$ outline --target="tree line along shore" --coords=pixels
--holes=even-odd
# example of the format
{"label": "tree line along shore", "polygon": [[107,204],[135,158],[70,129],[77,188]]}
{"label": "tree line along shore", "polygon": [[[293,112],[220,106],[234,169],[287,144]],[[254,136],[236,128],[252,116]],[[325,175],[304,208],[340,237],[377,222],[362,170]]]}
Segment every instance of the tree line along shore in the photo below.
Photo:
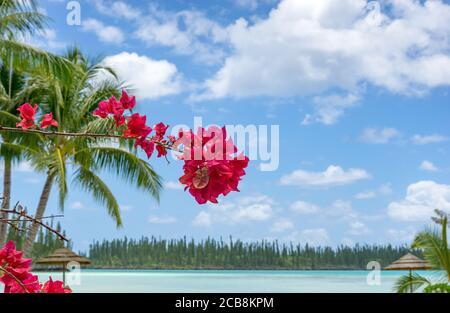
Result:
{"label": "tree line along shore", "polygon": [[[110,240],[94,241],[90,246],[88,251],[78,252],[90,258],[92,262],[92,268],[105,269],[221,269],[263,270],[276,269],[282,270],[307,269],[365,269],[369,261],[378,261],[383,268],[412,250],[406,246],[356,244],[355,246],[321,247],[274,241],[243,242],[232,238],[220,239],[209,238],[202,240],[189,239],[185,237],[177,239],[165,239],[153,236],[136,239],[125,238]],[[55,249],[63,247],[63,243],[52,233],[41,229],[33,249],[33,258],[37,259],[52,253]],[[8,237],[16,242],[19,247],[24,243],[21,234],[11,230]],[[61,226],[57,223],[56,228],[61,232]],[[413,251],[416,255],[421,256],[420,251]],[[69,243],[69,249],[73,244]]]}

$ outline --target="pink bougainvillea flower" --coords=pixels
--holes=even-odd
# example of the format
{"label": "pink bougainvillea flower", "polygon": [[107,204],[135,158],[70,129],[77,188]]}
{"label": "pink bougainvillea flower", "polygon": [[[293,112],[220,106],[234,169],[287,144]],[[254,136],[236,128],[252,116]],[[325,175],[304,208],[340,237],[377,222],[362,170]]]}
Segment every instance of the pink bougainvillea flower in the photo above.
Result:
{"label": "pink bougainvillea flower", "polygon": [[98,107],[93,113],[94,116],[97,116],[101,118],[106,118],[110,115],[113,115],[117,126],[122,126],[125,122],[125,118],[123,115],[125,109],[120,101],[118,101],[113,95],[108,101],[104,101],[100,102]]}
{"label": "pink bougainvillea flower", "polygon": [[157,157],[159,158],[167,155],[167,151],[166,147],[159,144],[157,144],[156,147],[156,149],[158,153]]}
{"label": "pink bougainvillea flower", "polygon": [[42,292],[47,293],[68,293],[72,291],[68,288],[65,288],[62,282],[58,281],[53,282],[52,278],[43,286],[39,283],[38,276],[31,274],[30,271],[31,259],[23,259],[23,252],[16,250],[13,242],[9,241],[0,251],[0,265],[3,269],[2,276],[0,276],[0,282],[5,285],[4,292],[7,293],[38,293]]}
{"label": "pink bougainvillea flower", "polygon": [[49,114],[45,114],[41,123],[41,128],[45,129],[50,126],[54,126],[56,127],[58,126],[58,122],[57,121],[53,119],[53,117],[52,113],[47,113]]}
{"label": "pink bougainvillea flower", "polygon": [[135,107],[136,103],[136,97],[134,96],[130,97],[124,89],[122,92],[122,95],[120,101],[121,104],[124,109],[132,109]]}
{"label": "pink bougainvillea flower", "polygon": [[217,203],[217,198],[221,195],[226,195],[232,191],[239,191],[238,186],[241,177],[245,175],[244,169],[248,166],[249,159],[242,154],[235,156],[237,149],[231,139],[226,139],[226,132],[224,128],[211,127],[207,130],[199,129],[195,136],[192,131],[182,132],[177,143],[184,145],[184,154],[180,157],[185,163],[183,167],[184,174],[179,180],[196,200],[200,205],[208,202]]}
{"label": "pink bougainvillea flower", "polygon": [[165,136],[166,132],[169,127],[170,126],[163,124],[165,123],[159,122],[161,123],[156,124],[153,129],[155,130],[156,134],[157,141],[158,140],[160,140]]}
{"label": "pink bougainvillea flower", "polygon": [[144,138],[138,138],[135,143],[135,147],[139,146],[144,150],[148,157],[150,159],[154,151],[155,145],[155,143]]}
{"label": "pink bougainvillea flower", "polygon": [[146,125],[146,116],[142,116],[138,113],[134,113],[128,118],[127,127],[123,135],[126,138],[144,138],[148,136],[152,130],[152,128]]}
{"label": "pink bougainvillea flower", "polygon": [[72,292],[70,288],[66,287],[64,287],[64,285],[62,281],[53,281],[51,277],[49,277],[49,281],[46,282],[43,287],[42,290],[43,293],[70,293]]}
{"label": "pink bougainvillea flower", "polygon": [[114,115],[114,119],[116,123],[117,128],[118,127],[125,124],[125,120],[126,120],[124,116],[122,115]]}
{"label": "pink bougainvillea flower", "polygon": [[38,107],[36,103],[33,108],[29,103],[25,103],[18,108],[17,111],[19,111],[22,119],[19,123],[16,124],[16,127],[19,127],[24,129],[28,129],[34,126],[35,122],[35,116],[38,109]]}
{"label": "pink bougainvillea flower", "polygon": [[39,283],[38,276],[32,274],[27,271],[19,271],[12,269],[8,269],[8,272],[12,275],[14,275],[15,279],[7,274],[4,275],[1,280],[5,285],[4,293],[36,293],[40,292],[42,285]]}
{"label": "pink bougainvillea flower", "polygon": [[107,118],[109,114],[108,108],[109,106],[108,101],[104,101],[100,102],[98,107],[95,111],[94,109],[93,115],[102,118]]}

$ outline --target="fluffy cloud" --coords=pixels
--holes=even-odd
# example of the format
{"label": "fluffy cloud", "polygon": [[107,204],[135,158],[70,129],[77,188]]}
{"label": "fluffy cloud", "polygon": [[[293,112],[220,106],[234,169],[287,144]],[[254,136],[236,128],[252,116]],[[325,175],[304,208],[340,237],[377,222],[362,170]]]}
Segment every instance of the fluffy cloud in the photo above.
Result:
{"label": "fluffy cloud", "polygon": [[225,201],[217,205],[210,205],[209,210],[201,211],[195,218],[193,223],[197,226],[210,226],[215,223],[218,223],[231,225],[249,222],[265,221],[269,219],[273,216],[273,208],[274,202],[270,197],[263,195],[259,196],[242,198],[235,202],[227,202]]}
{"label": "fluffy cloud", "polygon": [[339,166],[331,165],[323,172],[310,172],[302,170],[297,170],[281,178],[281,185],[287,185],[319,187],[346,185],[353,183],[360,180],[369,179],[370,176],[364,169],[352,168],[345,170]]}
{"label": "fluffy cloud", "polygon": [[296,231],[290,234],[286,239],[290,241],[297,242],[303,244],[307,244],[311,246],[321,246],[329,244],[330,240],[327,230],[323,228],[316,228],[312,229],[307,229],[300,231]]}
{"label": "fluffy cloud", "polygon": [[141,14],[140,10],[122,1],[110,0],[90,0],[95,6],[98,11],[103,14],[109,16],[117,18],[123,18],[131,20],[137,19]]}
{"label": "fluffy cloud", "polygon": [[132,85],[130,86],[136,90],[136,95],[142,99],[153,99],[164,96],[175,94],[181,92],[181,84],[179,75],[175,65],[165,60],[155,60],[148,57],[139,55],[136,53],[124,52],[105,58],[104,63],[116,70],[120,78]]}
{"label": "fluffy cloud", "polygon": [[251,10],[255,10],[262,4],[270,4],[275,2],[279,0],[235,0],[235,2],[239,7],[246,8]]}
{"label": "fluffy cloud", "polygon": [[119,44],[119,45],[123,43],[125,39],[125,35],[123,33],[119,28],[112,26],[106,26],[101,22],[97,20],[93,19],[87,19],[82,21],[82,27],[83,31],[89,32],[93,32],[96,34],[100,41],[107,43]]}
{"label": "fluffy cloud", "polygon": [[[13,167],[13,171],[15,171],[23,173],[30,173],[34,171],[34,167],[32,163],[28,161],[22,161],[17,164],[14,164]],[[4,163],[2,162],[0,162],[0,170],[4,171]]]}
{"label": "fluffy cloud", "polygon": [[169,181],[164,184],[164,185],[166,189],[175,190],[183,190],[184,188],[184,186],[180,183],[177,181]]}
{"label": "fluffy cloud", "polygon": [[356,199],[361,200],[365,200],[374,198],[379,195],[384,195],[391,194],[392,192],[391,184],[387,183],[382,185],[378,188],[375,190],[369,190],[358,193],[353,197]]}
{"label": "fluffy cloud", "polygon": [[316,213],[320,211],[320,207],[317,205],[312,203],[301,201],[296,201],[290,205],[290,210],[292,210],[294,212],[301,214],[312,214]]}
{"label": "fluffy cloud", "polygon": [[449,138],[445,136],[437,134],[431,135],[421,135],[415,134],[411,139],[411,141],[415,144],[420,145],[424,145],[428,144],[444,142],[449,140]]}
{"label": "fluffy cloud", "polygon": [[318,122],[327,125],[331,125],[337,122],[344,113],[346,109],[350,108],[356,105],[359,99],[359,97],[354,94],[349,94],[344,96],[335,94],[334,95],[318,97],[318,96],[313,99],[315,107],[315,115],[307,114],[305,117],[301,125],[307,125],[313,122]]}
{"label": "fluffy cloud", "polygon": [[435,172],[439,170],[436,165],[435,165],[430,161],[425,160],[420,164],[419,168],[422,170],[428,171]]}
{"label": "fluffy cloud", "polygon": [[354,221],[349,224],[349,234],[359,236],[359,235],[363,235],[369,233],[369,229],[368,228],[365,224],[360,221]]}
{"label": "fluffy cloud", "polygon": [[227,28],[232,54],[227,57],[221,69],[211,78],[206,81],[203,97],[209,98],[259,96],[287,96],[313,94],[336,88],[352,92],[359,89],[367,82],[395,93],[420,94],[432,87],[450,85],[450,57],[448,53],[450,46],[449,38],[450,34],[450,5],[439,1],[389,0],[383,2],[383,8],[377,1],[359,0],[283,0],[266,18],[250,23],[241,18]]}
{"label": "fluffy cloud", "polygon": [[140,18],[138,28],[135,33],[137,37],[148,45],[153,46],[163,46],[172,48],[175,53],[183,55],[190,55],[194,56],[195,60],[210,64],[216,63],[220,61],[225,57],[225,53],[221,44],[228,41],[228,33],[226,29],[217,23],[205,17],[203,13],[191,10],[185,10],[176,12],[163,11],[151,5],[149,13]]}
{"label": "fluffy cloud", "polygon": [[148,220],[149,223],[154,224],[172,224],[177,222],[176,218],[167,216],[162,217],[156,216],[150,216]]}
{"label": "fluffy cloud", "polygon": [[363,142],[371,144],[385,144],[389,143],[392,139],[398,138],[400,136],[400,132],[394,128],[385,128],[381,129],[373,128],[366,128],[361,135],[360,138]]}
{"label": "fluffy cloud", "polygon": [[403,200],[390,203],[388,207],[388,215],[394,219],[404,221],[425,221],[431,217],[435,209],[439,209],[450,213],[450,185],[439,184],[432,181],[420,181],[416,183],[409,185],[407,189],[406,196]]}
{"label": "fluffy cloud", "polygon": [[283,232],[288,230],[292,230],[294,227],[294,226],[293,222],[287,219],[280,219],[276,221],[275,221],[270,230],[273,232]]}
{"label": "fluffy cloud", "polygon": [[70,207],[71,209],[75,209],[77,210],[86,208],[84,204],[83,203],[79,201],[74,201],[76,202],[71,203]]}

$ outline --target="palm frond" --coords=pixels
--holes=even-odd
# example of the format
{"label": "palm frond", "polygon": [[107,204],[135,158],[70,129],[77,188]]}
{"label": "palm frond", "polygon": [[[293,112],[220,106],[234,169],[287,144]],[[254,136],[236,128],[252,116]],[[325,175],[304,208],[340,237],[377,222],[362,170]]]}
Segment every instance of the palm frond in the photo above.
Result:
{"label": "palm frond", "polygon": [[423,253],[428,262],[436,269],[446,270],[450,274],[450,265],[449,248],[445,244],[438,232],[430,230],[426,230],[421,232],[417,234],[412,245],[413,248],[423,249]]}
{"label": "palm frond", "polygon": [[162,185],[160,177],[147,162],[141,159],[132,153],[121,148],[107,147],[90,147],[90,148],[82,150],[77,153],[77,161],[82,164],[87,156],[91,157],[92,166],[97,170],[106,170],[111,173],[120,177],[127,182],[148,193],[158,201]]}
{"label": "palm frond", "polygon": [[111,191],[108,187],[103,180],[94,173],[88,169],[84,167],[80,167],[76,172],[74,177],[73,182],[83,189],[85,191],[91,193],[95,200],[106,207],[110,216],[115,220],[117,227],[122,226],[122,222],[121,217],[119,204]]}
{"label": "palm frond", "polygon": [[417,291],[420,288],[432,284],[429,280],[422,276],[418,274],[415,273],[411,275],[405,275],[399,278],[396,282],[394,287],[394,291],[398,293],[408,293]]}
{"label": "palm frond", "polygon": [[62,57],[54,55],[41,49],[29,45],[25,43],[19,42],[13,40],[3,39],[0,38],[0,59],[7,59],[12,53],[14,54],[13,63],[14,68],[25,71],[32,71],[33,69],[40,72],[45,72],[60,78],[68,77],[73,69],[73,65],[69,61]]}

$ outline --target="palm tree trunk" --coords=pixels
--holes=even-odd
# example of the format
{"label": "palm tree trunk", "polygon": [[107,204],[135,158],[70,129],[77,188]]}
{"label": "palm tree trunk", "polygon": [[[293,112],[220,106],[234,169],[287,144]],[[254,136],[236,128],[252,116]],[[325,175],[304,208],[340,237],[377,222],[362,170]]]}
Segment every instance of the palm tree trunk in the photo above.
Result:
{"label": "palm tree trunk", "polygon": [[[44,185],[39,202],[35,215],[35,219],[40,220],[44,215],[47,204],[51,190],[54,180],[54,175],[48,174],[47,178]],[[39,229],[39,224],[33,223],[30,227],[25,240],[23,249],[25,257],[30,257],[37,233]]]}
{"label": "palm tree trunk", "polygon": [[[3,189],[3,199],[1,208],[4,210],[8,210],[10,206],[11,186],[11,174],[12,162],[10,158],[4,158],[4,166]],[[4,246],[6,242],[8,228],[6,223],[0,223],[0,248]],[[4,219],[8,219],[8,213],[1,213],[0,217]]]}

